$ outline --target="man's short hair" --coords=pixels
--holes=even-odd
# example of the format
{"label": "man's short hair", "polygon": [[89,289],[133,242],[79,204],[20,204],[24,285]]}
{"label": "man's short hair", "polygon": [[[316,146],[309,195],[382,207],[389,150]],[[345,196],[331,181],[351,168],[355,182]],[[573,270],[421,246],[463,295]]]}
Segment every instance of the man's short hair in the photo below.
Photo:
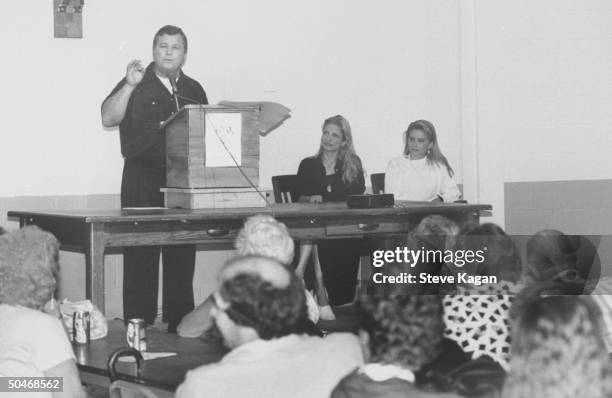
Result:
{"label": "man's short hair", "polygon": [[284,265],[290,264],[293,259],[294,253],[294,243],[285,225],[268,215],[255,215],[246,220],[235,241],[235,246],[240,255],[258,255],[272,258],[278,261]]}
{"label": "man's short hair", "polygon": [[256,331],[261,339],[267,340],[288,335],[294,332],[299,322],[307,316],[305,302],[304,289],[299,279],[291,272],[278,262],[268,257],[246,256],[230,260],[221,274],[221,285],[219,291],[222,297],[230,306],[224,311],[237,325],[251,327]]}
{"label": "man's short hair", "polygon": [[166,25],[159,29],[155,35],[153,43],[154,48],[157,43],[160,36],[167,35],[171,36],[174,35],[178,35],[182,36],[185,53],[187,52],[188,47],[188,43],[187,38],[185,34],[182,29],[176,26],[170,25]]}
{"label": "man's short hair", "polygon": [[34,226],[29,226],[11,233],[6,233],[0,236],[0,304],[18,305],[39,310],[52,298],[56,288],[56,277],[58,273],[58,263],[59,243],[53,235]]}

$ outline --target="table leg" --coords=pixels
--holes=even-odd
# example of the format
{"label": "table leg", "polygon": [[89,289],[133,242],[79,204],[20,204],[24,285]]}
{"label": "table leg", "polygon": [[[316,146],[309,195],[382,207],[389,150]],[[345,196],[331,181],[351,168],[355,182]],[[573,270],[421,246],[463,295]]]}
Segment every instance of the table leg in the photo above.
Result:
{"label": "table leg", "polygon": [[91,300],[93,304],[97,306],[104,315],[105,311],[105,295],[104,272],[104,253],[105,249],[104,230],[104,225],[99,223],[92,223],[89,225],[88,238],[88,244],[85,252],[86,294],[86,298]]}

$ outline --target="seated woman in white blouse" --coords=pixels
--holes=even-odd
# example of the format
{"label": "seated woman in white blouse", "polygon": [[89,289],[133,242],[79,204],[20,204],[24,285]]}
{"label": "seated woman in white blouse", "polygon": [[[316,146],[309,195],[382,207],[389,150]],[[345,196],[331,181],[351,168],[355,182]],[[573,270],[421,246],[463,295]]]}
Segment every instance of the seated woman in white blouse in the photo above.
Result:
{"label": "seated woman in white blouse", "polygon": [[431,122],[424,120],[418,120],[411,123],[404,134],[405,147],[403,156],[391,160],[387,166],[385,176],[385,192],[394,194],[396,200],[429,201],[438,201],[451,202],[460,199],[461,195],[453,178],[454,173],[445,156],[441,153],[438,143],[435,128]]}

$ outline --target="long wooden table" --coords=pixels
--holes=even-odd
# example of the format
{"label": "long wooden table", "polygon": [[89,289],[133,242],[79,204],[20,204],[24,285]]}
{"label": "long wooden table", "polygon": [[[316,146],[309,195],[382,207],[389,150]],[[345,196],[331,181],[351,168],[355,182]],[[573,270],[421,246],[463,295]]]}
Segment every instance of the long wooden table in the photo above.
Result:
{"label": "long wooden table", "polygon": [[303,204],[275,204],[269,207],[224,209],[200,209],[196,210],[159,208],[155,209],[122,209],[51,211],[8,211],[8,217],[19,220],[20,226],[35,225],[54,234],[60,242],[63,250],[81,252],[85,254],[86,295],[101,311],[105,312],[104,257],[106,249],[114,247],[184,244],[202,244],[205,248],[230,248],[245,219],[253,214],[269,214],[286,224],[294,238],[315,240],[339,238],[405,234],[411,230],[425,217],[432,214],[439,214],[447,217],[462,225],[468,222],[478,222],[481,211],[491,210],[491,206],[482,204],[452,204],[421,202],[398,202],[394,207],[371,209],[350,209],[343,203]]}
{"label": "long wooden table", "polygon": [[[183,380],[187,371],[202,365],[217,362],[228,350],[220,343],[206,342],[198,338],[181,338],[175,334],[165,332],[149,327],[147,331],[147,352],[175,352],[177,356],[146,360],[142,366],[140,376],[137,372],[137,366],[135,362],[122,362],[118,361],[115,367],[117,378],[126,381],[156,389],[173,392]],[[73,345],[78,368],[82,382],[108,388],[110,382],[109,373],[107,369],[107,361],[109,357],[116,349],[127,346],[126,339],[126,328],[120,320],[109,321],[109,332],[105,338],[92,341],[85,345]]]}

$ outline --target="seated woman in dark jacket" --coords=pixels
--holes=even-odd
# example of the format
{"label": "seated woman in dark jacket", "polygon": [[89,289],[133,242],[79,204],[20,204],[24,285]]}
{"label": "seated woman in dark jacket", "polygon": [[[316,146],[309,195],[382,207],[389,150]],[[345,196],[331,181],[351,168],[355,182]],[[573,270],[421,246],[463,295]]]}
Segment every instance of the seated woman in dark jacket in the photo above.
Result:
{"label": "seated woman in dark jacket", "polygon": [[[349,122],[343,116],[337,115],[324,120],[319,150],[316,154],[301,161],[297,175],[297,189],[300,202],[317,203],[332,201],[345,201],[349,194],[362,194],[365,190],[363,170],[360,158],[356,155]],[[296,273],[302,277],[309,258],[313,254],[319,302],[322,306],[321,319],[333,318],[333,314],[327,305],[324,284],[329,293],[329,299],[332,304],[342,304],[353,301],[359,257],[359,242],[351,238],[331,241],[319,241],[315,247],[311,242],[302,242],[300,257]]]}

